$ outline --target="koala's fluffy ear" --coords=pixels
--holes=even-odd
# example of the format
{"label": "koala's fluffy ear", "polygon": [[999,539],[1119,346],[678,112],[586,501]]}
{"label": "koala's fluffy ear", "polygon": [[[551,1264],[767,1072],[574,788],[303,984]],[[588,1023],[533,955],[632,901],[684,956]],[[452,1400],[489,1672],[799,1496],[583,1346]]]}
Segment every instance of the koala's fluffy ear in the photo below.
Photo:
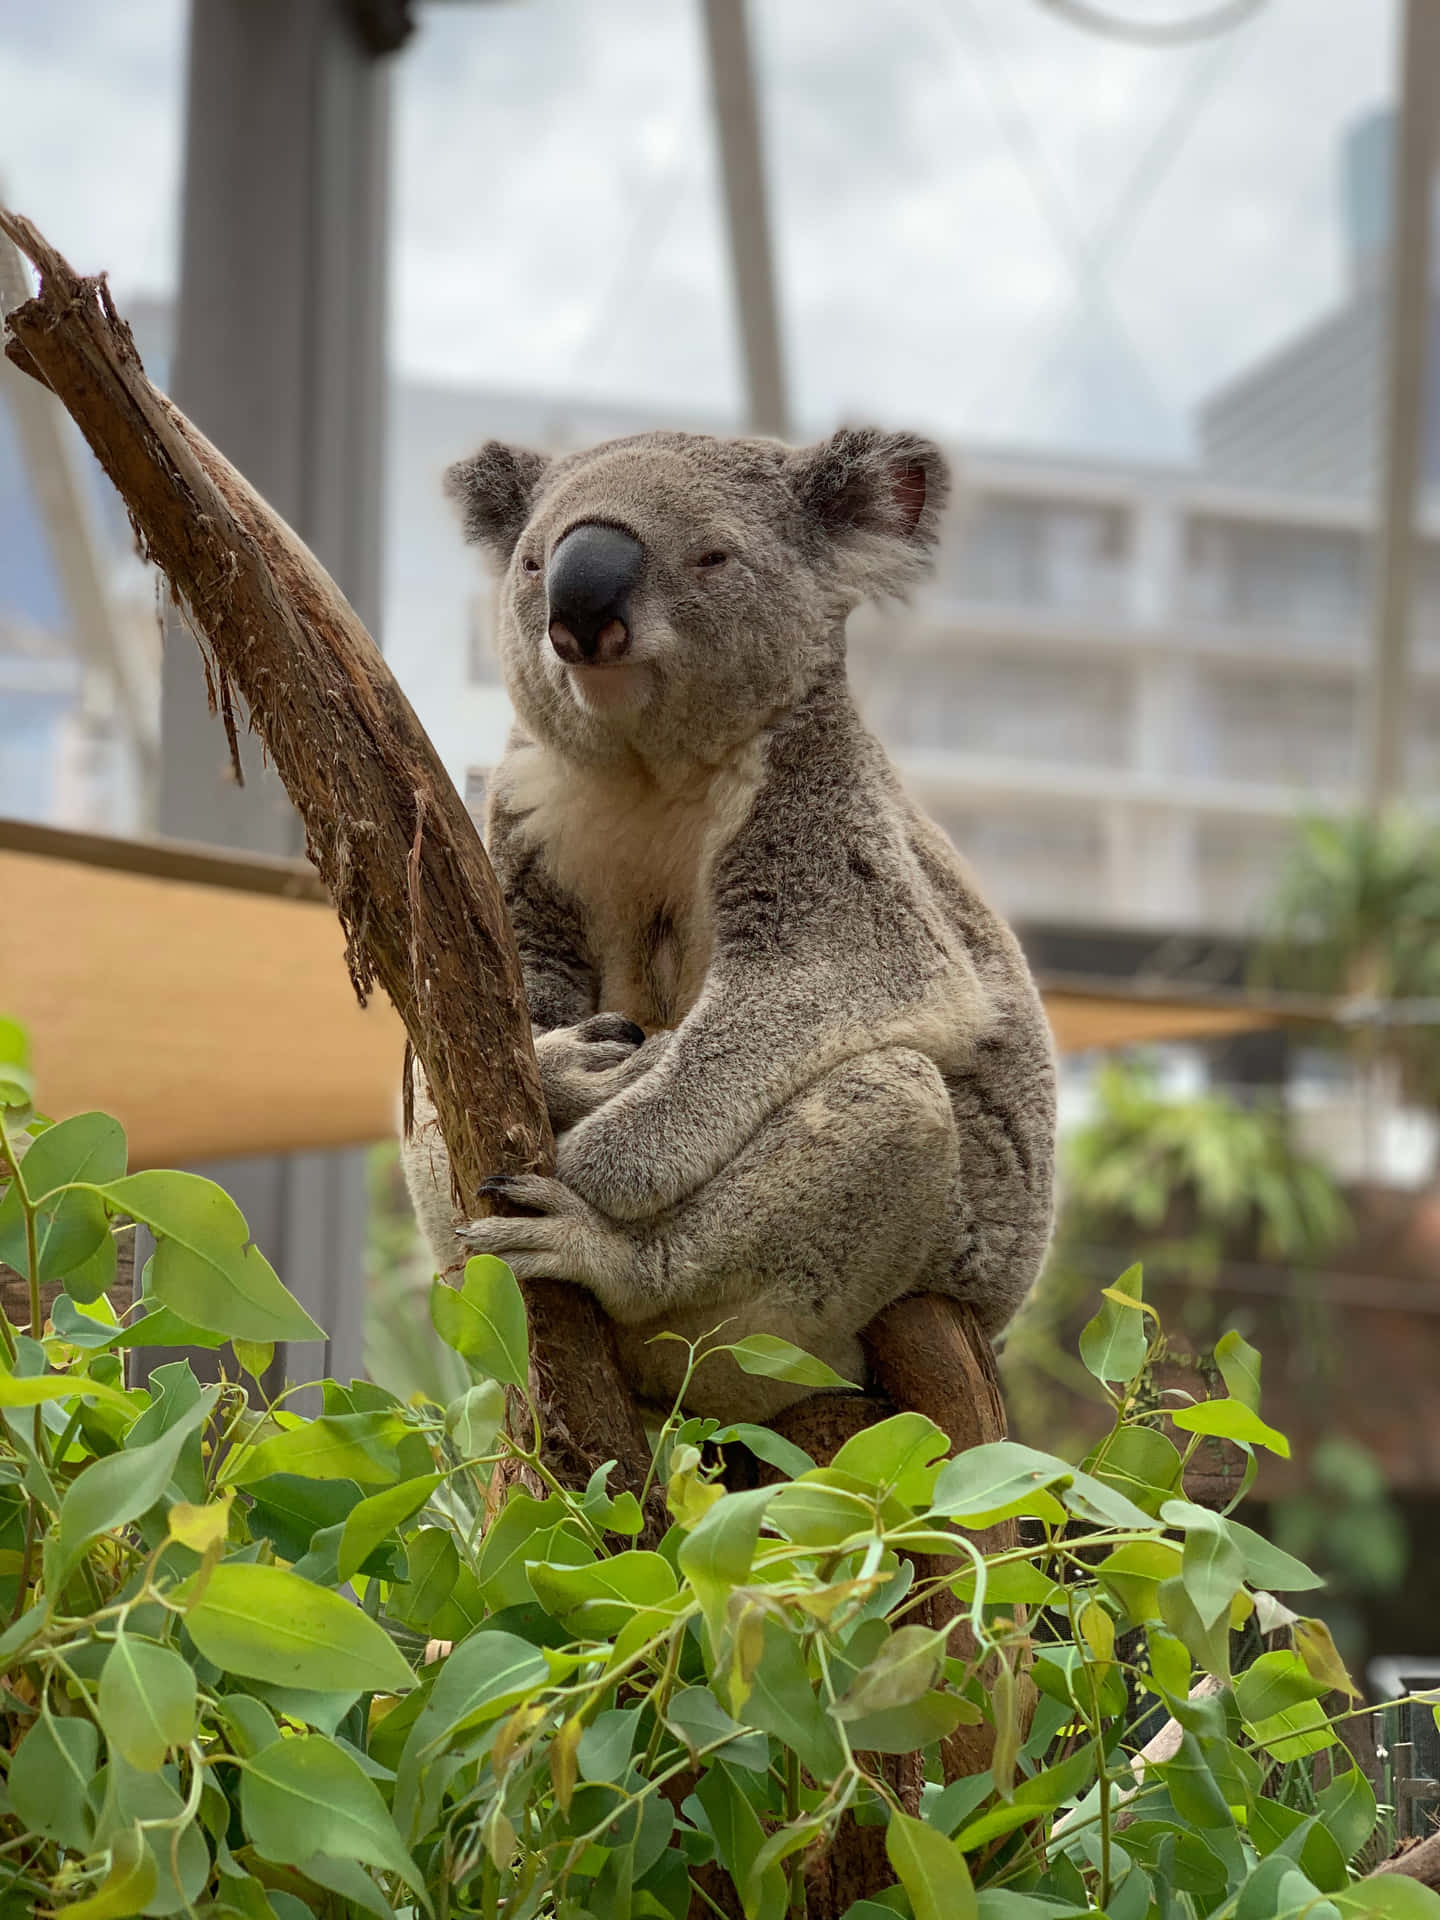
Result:
{"label": "koala's fluffy ear", "polygon": [[939,520],[950,492],[950,468],[938,445],[916,434],[844,427],[827,440],[791,455],[792,480],[811,527],[829,544],[843,581],[857,598],[900,593],[926,570],[938,536]]}
{"label": "koala's fluffy ear", "polygon": [[500,565],[507,563],[520,534],[529,519],[544,474],[550,463],[548,456],[497,441],[487,441],[476,454],[451,466],[445,474],[445,492],[460,508],[466,541],[485,547]]}

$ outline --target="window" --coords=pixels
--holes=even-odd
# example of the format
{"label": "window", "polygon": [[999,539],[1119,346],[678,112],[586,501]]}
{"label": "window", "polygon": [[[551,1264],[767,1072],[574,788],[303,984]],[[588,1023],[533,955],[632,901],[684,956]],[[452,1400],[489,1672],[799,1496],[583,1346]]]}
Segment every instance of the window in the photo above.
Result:
{"label": "window", "polygon": [[1366,617],[1368,592],[1365,541],[1359,533],[1199,517],[1188,523],[1183,604],[1191,615],[1223,625],[1251,625],[1293,629],[1297,643],[1304,647],[1308,633],[1319,630],[1330,636],[1359,631]]}
{"label": "window", "polygon": [[947,576],[952,589],[962,597],[992,603],[1088,611],[1116,611],[1125,605],[1129,533],[1128,514],[1120,506],[995,494],[983,496],[973,508],[948,559]]}

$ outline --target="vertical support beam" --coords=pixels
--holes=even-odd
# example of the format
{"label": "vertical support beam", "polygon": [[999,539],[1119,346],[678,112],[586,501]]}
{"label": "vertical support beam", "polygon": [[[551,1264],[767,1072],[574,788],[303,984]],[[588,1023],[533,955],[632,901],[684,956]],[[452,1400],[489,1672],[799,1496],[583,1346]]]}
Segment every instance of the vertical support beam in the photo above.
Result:
{"label": "vertical support beam", "polygon": [[770,237],[762,138],[747,29],[746,0],[702,0],[715,127],[720,153],[733,282],[744,366],[748,424],[757,431],[786,438],[789,425],[772,249]]}
{"label": "vertical support beam", "polygon": [[[378,631],[390,75],[356,26],[362,11],[347,0],[191,0],[181,285],[172,389],[179,404],[294,527],[334,576],[372,632]],[[363,1155],[354,1152],[246,1159],[204,1169],[233,1192],[277,1270],[331,1335],[328,1355],[288,1355],[289,1374],[360,1372],[363,1324],[365,1191]],[[245,787],[231,780],[223,731],[210,715],[202,663],[192,639],[173,630],[167,637],[163,675],[159,824],[164,834],[275,853],[301,852],[300,826],[275,776],[263,767],[255,741],[242,737]]]}
{"label": "vertical support beam", "polygon": [[1366,803],[1371,814],[1380,813],[1402,793],[1409,714],[1410,625],[1415,554],[1415,518],[1425,417],[1437,124],[1440,119],[1440,0],[1404,0],[1400,50],[1400,119],[1395,146],[1389,258],[1381,517],[1376,544],[1376,623],[1366,765]]}

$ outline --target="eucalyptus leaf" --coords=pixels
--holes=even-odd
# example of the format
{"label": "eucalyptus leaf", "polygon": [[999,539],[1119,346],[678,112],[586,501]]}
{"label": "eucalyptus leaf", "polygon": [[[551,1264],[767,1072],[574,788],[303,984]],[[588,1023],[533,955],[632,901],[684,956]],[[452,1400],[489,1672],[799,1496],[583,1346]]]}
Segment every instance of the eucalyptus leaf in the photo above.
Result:
{"label": "eucalyptus leaf", "polygon": [[362,1688],[383,1692],[404,1692],[416,1683],[410,1668],[383,1630],[342,1597],[281,1568],[226,1562],[180,1586],[174,1597],[185,1609],[185,1626],[203,1655],[223,1671],[284,1686],[300,1686],[322,1691]]}
{"label": "eucalyptus leaf", "polygon": [[467,1260],[461,1288],[454,1289],[437,1280],[430,1293],[430,1317],[441,1338],[479,1371],[504,1384],[522,1389],[527,1386],[529,1357],[528,1328],[522,1295],[512,1272],[505,1262],[485,1254]]}
{"label": "eucalyptus leaf", "polygon": [[252,1241],[241,1210],[224,1190],[200,1175],[150,1170],[107,1183],[101,1191],[108,1205],[148,1225],[156,1237],[153,1273],[154,1296],[183,1320],[225,1335],[255,1342],[324,1340],[324,1332],[282,1283]]}

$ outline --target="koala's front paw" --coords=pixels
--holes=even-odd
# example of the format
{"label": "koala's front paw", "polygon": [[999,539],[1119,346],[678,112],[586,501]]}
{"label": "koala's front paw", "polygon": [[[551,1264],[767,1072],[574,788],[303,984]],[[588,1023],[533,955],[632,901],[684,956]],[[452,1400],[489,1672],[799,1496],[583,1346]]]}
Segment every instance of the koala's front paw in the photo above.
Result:
{"label": "koala's front paw", "polygon": [[556,1029],[536,1037],[536,1052],[552,1128],[558,1135],[599,1108],[616,1090],[614,1070],[626,1064],[646,1040],[642,1028],[619,1013],[602,1013],[568,1028]]}
{"label": "koala's front paw", "polygon": [[566,1280],[589,1288],[609,1311],[622,1313],[640,1291],[636,1276],[636,1251],[629,1237],[554,1178],[536,1175],[495,1176],[480,1183],[480,1193],[526,1211],[518,1217],[497,1215],[464,1223],[454,1230],[469,1254],[489,1254],[504,1260],[520,1280],[546,1278]]}

